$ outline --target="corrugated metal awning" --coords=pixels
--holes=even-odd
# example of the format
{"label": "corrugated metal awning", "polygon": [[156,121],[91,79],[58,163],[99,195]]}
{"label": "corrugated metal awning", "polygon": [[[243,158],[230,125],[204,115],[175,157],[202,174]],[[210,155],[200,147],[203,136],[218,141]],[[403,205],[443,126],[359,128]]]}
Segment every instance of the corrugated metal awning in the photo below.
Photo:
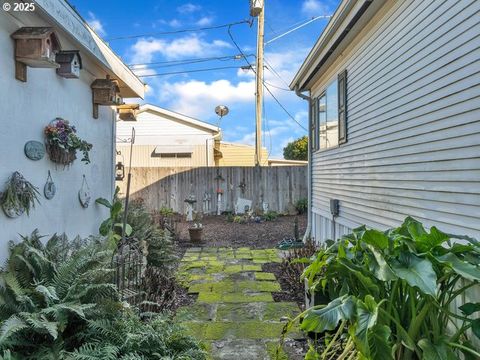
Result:
{"label": "corrugated metal awning", "polygon": [[185,153],[193,153],[194,147],[190,145],[160,145],[155,147],[154,154],[158,154]]}

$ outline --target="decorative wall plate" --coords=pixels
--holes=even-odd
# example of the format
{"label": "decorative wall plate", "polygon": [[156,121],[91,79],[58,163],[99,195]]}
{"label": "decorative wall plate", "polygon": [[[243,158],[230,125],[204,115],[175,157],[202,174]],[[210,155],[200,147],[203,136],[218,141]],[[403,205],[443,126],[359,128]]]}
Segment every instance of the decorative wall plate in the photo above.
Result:
{"label": "decorative wall plate", "polygon": [[80,203],[84,208],[88,208],[89,205],[91,200],[91,195],[90,190],[84,174],[83,176],[82,184],[81,188],[78,193]]}
{"label": "decorative wall plate", "polygon": [[55,196],[56,192],[56,186],[51,176],[50,170],[49,169],[47,180],[44,187],[44,194],[45,198],[49,200],[53,198]]}
{"label": "decorative wall plate", "polygon": [[45,148],[44,144],[38,141],[37,141],[31,140],[33,141],[29,141],[25,144],[24,149],[25,154],[28,158],[32,160],[37,161],[43,158],[45,154]]}

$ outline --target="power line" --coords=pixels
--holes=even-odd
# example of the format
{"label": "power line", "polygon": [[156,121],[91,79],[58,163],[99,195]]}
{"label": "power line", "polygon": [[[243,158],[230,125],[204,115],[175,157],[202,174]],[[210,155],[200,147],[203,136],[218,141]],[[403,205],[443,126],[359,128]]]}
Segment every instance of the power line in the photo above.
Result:
{"label": "power line", "polygon": [[[293,121],[303,129],[306,131],[308,131],[300,122],[296,120],[294,116],[292,116],[290,112],[285,108],[275,96],[266,84],[262,79],[263,86],[264,86],[267,91],[272,97],[275,101],[284,111]],[[231,26],[230,28],[229,26],[227,31],[230,38],[239,52],[243,55],[244,55],[244,53],[235,40],[231,32]],[[252,70],[256,75],[256,72],[252,65],[248,60],[248,58],[244,56],[245,60]]]}
{"label": "power line", "polygon": [[266,58],[264,60],[267,65],[268,65],[267,69],[269,70],[275,75],[289,88],[289,85],[280,75],[273,67],[268,61]]}
{"label": "power line", "polygon": [[185,29],[168,31],[153,33],[140,34],[132,35],[128,35],[110,38],[107,39],[107,41],[112,41],[128,39],[132,39],[144,37],[152,37],[162,35],[169,35],[190,32],[196,32],[208,30],[217,29],[228,27],[245,23],[250,23],[250,20],[243,20],[241,21],[233,22],[225,24],[213,26],[198,28]]}
{"label": "power line", "polygon": [[[157,68],[164,67],[171,67],[185,65],[193,64],[211,61],[219,61],[238,60],[242,59],[243,55],[234,55],[215,57],[196,58],[179,60],[165,61],[146,63],[142,63],[127,65],[133,70],[138,70],[142,69],[141,67]],[[249,56],[255,56],[253,55],[246,55]]]}
{"label": "power line", "polygon": [[306,22],[287,31],[265,42],[265,45],[267,45],[272,42],[281,38],[315,21],[319,19],[325,18],[329,18],[332,16],[330,15],[322,15],[320,16],[314,17]]}
{"label": "power line", "polygon": [[238,66],[228,66],[224,67],[208,68],[191,70],[161,73],[157,73],[141,75],[136,75],[139,77],[151,77],[169,75],[182,74],[187,73],[202,72],[218,70],[229,69],[240,69],[240,67]]}

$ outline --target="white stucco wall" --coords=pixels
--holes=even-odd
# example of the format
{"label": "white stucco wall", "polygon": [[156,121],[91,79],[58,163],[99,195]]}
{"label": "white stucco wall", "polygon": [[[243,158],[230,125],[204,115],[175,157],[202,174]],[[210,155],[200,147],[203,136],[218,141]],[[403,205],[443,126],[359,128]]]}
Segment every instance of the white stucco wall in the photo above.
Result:
{"label": "white stucco wall", "polygon": [[[98,119],[93,119],[90,86],[95,77],[104,77],[105,73],[100,70],[93,60],[82,54],[84,68],[79,79],[65,79],[57,76],[54,69],[38,69],[28,68],[28,80],[25,84],[14,78],[14,44],[9,35],[21,26],[48,24],[35,13],[15,18],[2,11],[0,15],[0,155],[0,192],[8,178],[14,171],[19,171],[33,184],[39,188],[41,204],[36,206],[29,216],[24,215],[15,219],[8,218],[0,210],[0,265],[7,256],[7,244],[9,240],[19,240],[19,234],[25,235],[38,228],[41,234],[49,236],[55,233],[65,233],[70,236],[97,234],[99,225],[108,213],[106,209],[95,204],[94,200],[99,197],[111,198],[114,187],[113,175],[114,125],[114,111],[109,107],[100,107]],[[77,154],[78,158],[68,170],[50,161],[47,155],[39,161],[33,161],[24,156],[24,143],[30,140],[44,141],[43,134],[44,127],[57,116],[68,120],[77,127],[79,136],[94,145],[90,153],[91,163],[86,165],[80,161],[82,154]],[[81,186],[83,173],[86,177],[92,194],[91,206],[85,210],[78,201],[78,191]],[[53,200],[47,200],[43,195],[43,189],[49,169],[57,188],[57,192]],[[79,49],[73,42],[60,32],[60,39],[63,49]]]}

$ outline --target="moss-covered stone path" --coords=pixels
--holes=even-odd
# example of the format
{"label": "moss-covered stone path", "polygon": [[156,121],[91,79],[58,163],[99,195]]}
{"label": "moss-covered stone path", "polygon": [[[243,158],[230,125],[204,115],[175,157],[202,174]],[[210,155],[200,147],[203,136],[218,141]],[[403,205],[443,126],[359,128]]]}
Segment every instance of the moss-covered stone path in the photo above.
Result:
{"label": "moss-covered stone path", "polygon": [[[285,316],[293,317],[299,313],[299,308],[295,303],[285,302],[274,302],[272,292],[280,291],[280,286],[273,273],[262,272],[262,263],[281,262],[278,251],[274,249],[226,248],[191,248],[184,254],[179,271],[187,278],[190,293],[199,293],[195,304],[179,309],[177,319],[185,324],[193,335],[206,342],[211,360],[223,359],[262,360],[275,359],[275,352],[284,324],[280,319]],[[286,355],[282,354],[281,359],[288,359]]]}

